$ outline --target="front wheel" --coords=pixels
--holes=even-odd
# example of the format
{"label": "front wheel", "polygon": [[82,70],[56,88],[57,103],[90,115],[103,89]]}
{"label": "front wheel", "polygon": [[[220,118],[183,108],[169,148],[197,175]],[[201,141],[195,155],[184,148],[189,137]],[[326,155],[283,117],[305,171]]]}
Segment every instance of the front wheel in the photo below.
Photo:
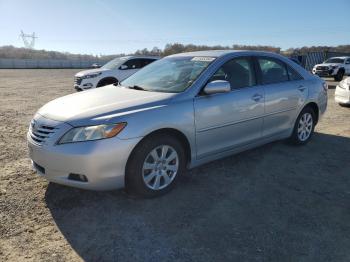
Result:
{"label": "front wheel", "polygon": [[297,145],[302,145],[308,143],[311,138],[313,134],[315,126],[315,119],[316,119],[314,110],[309,107],[307,107],[302,110],[297,119],[294,126],[293,132],[290,138],[290,142]]}
{"label": "front wheel", "polygon": [[147,197],[154,197],[165,193],[172,189],[180,175],[184,172],[185,166],[185,153],[181,143],[174,137],[166,135],[160,135],[147,138],[138,145],[133,152],[128,162],[126,172],[126,190],[130,193]]}
{"label": "front wheel", "polygon": [[338,70],[338,71],[335,77],[334,78],[335,81],[341,81],[343,79],[344,75],[344,71],[342,70]]}
{"label": "front wheel", "polygon": [[96,88],[102,87],[107,85],[116,84],[118,83],[118,80],[114,78],[105,78],[101,80],[100,80],[96,86]]}

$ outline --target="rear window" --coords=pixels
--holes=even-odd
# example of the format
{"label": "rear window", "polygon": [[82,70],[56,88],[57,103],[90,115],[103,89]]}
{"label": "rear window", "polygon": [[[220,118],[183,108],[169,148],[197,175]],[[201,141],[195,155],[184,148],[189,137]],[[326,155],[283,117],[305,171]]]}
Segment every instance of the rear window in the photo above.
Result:
{"label": "rear window", "polygon": [[302,77],[301,77],[299,73],[295,71],[292,67],[288,66],[287,67],[289,79],[290,81],[294,81],[301,80],[304,78]]}

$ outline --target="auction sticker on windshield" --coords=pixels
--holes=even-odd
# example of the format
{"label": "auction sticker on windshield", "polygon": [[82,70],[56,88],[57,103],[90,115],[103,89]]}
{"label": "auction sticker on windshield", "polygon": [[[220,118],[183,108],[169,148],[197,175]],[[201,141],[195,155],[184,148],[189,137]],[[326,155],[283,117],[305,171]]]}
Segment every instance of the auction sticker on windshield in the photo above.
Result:
{"label": "auction sticker on windshield", "polygon": [[211,62],[216,59],[213,57],[194,57],[190,60],[193,61],[200,61],[207,62]]}

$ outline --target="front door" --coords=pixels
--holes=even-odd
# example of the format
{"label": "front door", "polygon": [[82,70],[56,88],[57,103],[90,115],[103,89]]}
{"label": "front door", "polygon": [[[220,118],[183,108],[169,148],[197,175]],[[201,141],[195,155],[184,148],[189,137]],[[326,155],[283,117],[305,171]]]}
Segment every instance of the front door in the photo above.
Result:
{"label": "front door", "polygon": [[249,143],[259,139],[261,137],[264,109],[264,92],[263,87],[256,84],[255,70],[252,61],[249,57],[242,57],[231,60],[223,65],[211,78],[209,82],[217,80],[225,80],[230,82],[232,92],[209,95],[201,94],[194,99],[196,134],[197,158],[201,158],[232,149]]}
{"label": "front door", "polygon": [[349,58],[345,60],[345,73],[346,75],[350,75],[350,58]]}
{"label": "front door", "polygon": [[[131,59],[127,61],[118,69],[118,80],[121,81],[127,78],[136,72],[141,68],[141,63],[140,59]],[[123,68],[124,67],[126,68]]]}

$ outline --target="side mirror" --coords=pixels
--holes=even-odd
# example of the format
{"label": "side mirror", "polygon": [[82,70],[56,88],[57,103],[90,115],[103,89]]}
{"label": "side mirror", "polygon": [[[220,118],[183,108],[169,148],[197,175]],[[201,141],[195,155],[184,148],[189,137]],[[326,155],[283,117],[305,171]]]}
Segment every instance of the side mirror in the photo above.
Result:
{"label": "side mirror", "polygon": [[218,80],[210,82],[204,87],[204,93],[209,95],[211,94],[222,93],[226,93],[231,91],[231,87],[229,82],[224,80]]}
{"label": "side mirror", "polygon": [[127,65],[121,65],[120,68],[121,70],[125,70],[129,68],[128,67]]}
{"label": "side mirror", "polygon": [[350,64],[350,61],[346,61],[345,64]]}

